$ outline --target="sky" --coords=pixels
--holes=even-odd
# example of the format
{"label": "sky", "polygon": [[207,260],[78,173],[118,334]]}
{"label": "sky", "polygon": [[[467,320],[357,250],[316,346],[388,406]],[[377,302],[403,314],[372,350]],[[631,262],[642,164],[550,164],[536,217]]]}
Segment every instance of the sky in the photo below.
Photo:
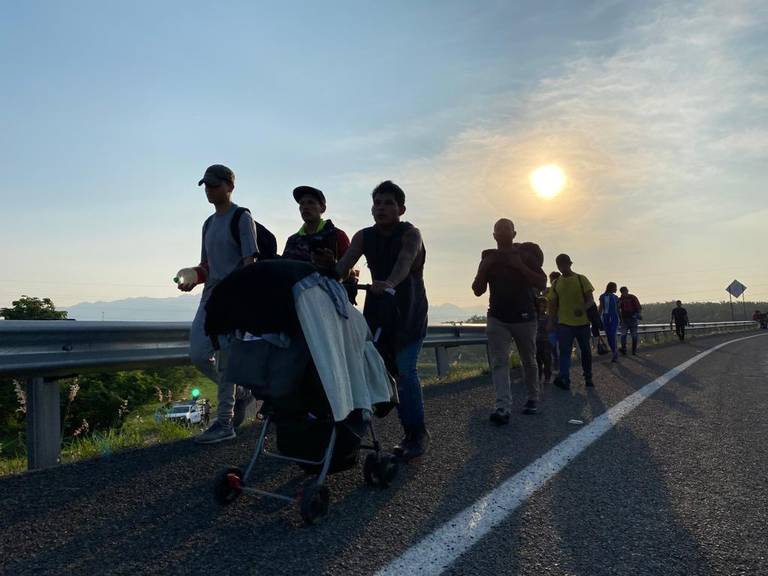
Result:
{"label": "sky", "polygon": [[[426,283],[432,304],[478,305],[470,287],[482,250],[493,246],[493,221],[504,216],[515,221],[519,241],[537,241],[545,253],[545,271],[553,270],[555,255],[564,251],[601,292],[608,280],[627,286],[644,302],[727,300],[725,287],[736,278],[747,286],[746,298],[768,300],[766,245],[768,217],[768,4],[761,0],[644,2],[596,1],[275,2],[227,1],[5,2],[0,10],[0,171],[0,308],[23,294],[51,298],[60,309],[80,302],[178,295],[171,280],[177,270],[199,260],[201,224],[212,209],[197,183],[208,164],[225,163],[236,172],[235,202],[246,207],[283,242],[302,224],[290,191],[297,185],[316,185],[328,197],[328,217],[350,234],[371,224],[370,192],[381,180],[392,179],[406,191],[406,219],[420,228],[427,248]],[[566,187],[549,201],[534,194],[528,176],[536,167],[555,163],[566,173]]]}

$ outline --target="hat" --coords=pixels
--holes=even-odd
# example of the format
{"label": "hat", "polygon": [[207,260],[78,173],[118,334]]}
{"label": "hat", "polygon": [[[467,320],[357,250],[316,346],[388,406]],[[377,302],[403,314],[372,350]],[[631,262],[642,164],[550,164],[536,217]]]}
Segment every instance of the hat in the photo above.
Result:
{"label": "hat", "polygon": [[293,196],[297,204],[303,196],[308,195],[312,196],[318,200],[321,203],[325,205],[326,201],[325,197],[322,191],[316,188],[309,186],[297,186],[293,191]]}
{"label": "hat", "polygon": [[561,264],[559,263],[566,264],[572,264],[572,262],[570,258],[567,254],[561,253],[556,258],[556,263]]}
{"label": "hat", "polygon": [[208,167],[205,172],[203,178],[198,182],[198,186],[202,185],[205,183],[214,186],[220,185],[223,181],[227,181],[234,185],[235,176],[232,170],[226,166],[217,164]]}

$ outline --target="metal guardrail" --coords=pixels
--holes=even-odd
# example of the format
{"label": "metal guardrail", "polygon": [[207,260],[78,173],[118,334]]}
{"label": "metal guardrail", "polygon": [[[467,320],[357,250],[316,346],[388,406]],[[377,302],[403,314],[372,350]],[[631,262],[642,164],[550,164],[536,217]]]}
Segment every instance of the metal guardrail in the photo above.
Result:
{"label": "metal guardrail", "polygon": [[[146,368],[168,365],[183,365],[189,363],[188,345],[191,323],[116,322],[13,321],[0,321],[0,376],[54,378],[94,371],[109,371]],[[479,323],[429,326],[424,346],[431,348],[486,344],[485,327]]]}
{"label": "metal guardrail", "polygon": [[[101,372],[186,364],[190,362],[188,345],[191,322],[85,322],[63,321],[0,321],[0,376],[26,380],[28,465],[30,469],[55,465],[59,457],[61,440],[59,391],[54,379],[95,371]],[[456,324],[429,326],[424,348],[434,348],[438,376],[447,374],[449,365],[447,350],[451,347],[486,344],[485,324]],[[697,323],[687,329],[692,332],[718,332],[757,328],[756,321]],[[654,337],[669,331],[669,324],[646,324],[638,327],[641,338]]]}
{"label": "metal guardrail", "polygon": [[181,365],[189,363],[188,345],[191,322],[106,322],[52,321],[0,321],[0,376],[52,378],[92,371],[109,371],[146,368],[168,365]]}

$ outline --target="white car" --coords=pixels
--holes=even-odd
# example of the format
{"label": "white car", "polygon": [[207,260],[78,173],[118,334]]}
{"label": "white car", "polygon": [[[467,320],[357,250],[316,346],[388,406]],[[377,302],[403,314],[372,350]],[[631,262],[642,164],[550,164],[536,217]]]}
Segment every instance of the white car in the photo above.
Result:
{"label": "white car", "polygon": [[172,406],[165,416],[168,419],[189,425],[201,423],[202,419],[202,412],[199,405],[195,403],[186,403]]}

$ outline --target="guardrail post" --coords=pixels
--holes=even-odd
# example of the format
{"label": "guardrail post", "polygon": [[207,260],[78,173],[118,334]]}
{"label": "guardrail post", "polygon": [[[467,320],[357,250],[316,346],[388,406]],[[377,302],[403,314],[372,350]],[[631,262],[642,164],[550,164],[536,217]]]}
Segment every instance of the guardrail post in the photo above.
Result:
{"label": "guardrail post", "polygon": [[26,387],[26,410],[28,469],[38,469],[57,465],[59,460],[61,447],[60,396],[58,383],[54,380],[47,380],[41,377],[27,380]]}
{"label": "guardrail post", "polygon": [[449,364],[447,351],[446,347],[439,346],[435,348],[436,366],[439,379],[447,376],[449,369]]}

